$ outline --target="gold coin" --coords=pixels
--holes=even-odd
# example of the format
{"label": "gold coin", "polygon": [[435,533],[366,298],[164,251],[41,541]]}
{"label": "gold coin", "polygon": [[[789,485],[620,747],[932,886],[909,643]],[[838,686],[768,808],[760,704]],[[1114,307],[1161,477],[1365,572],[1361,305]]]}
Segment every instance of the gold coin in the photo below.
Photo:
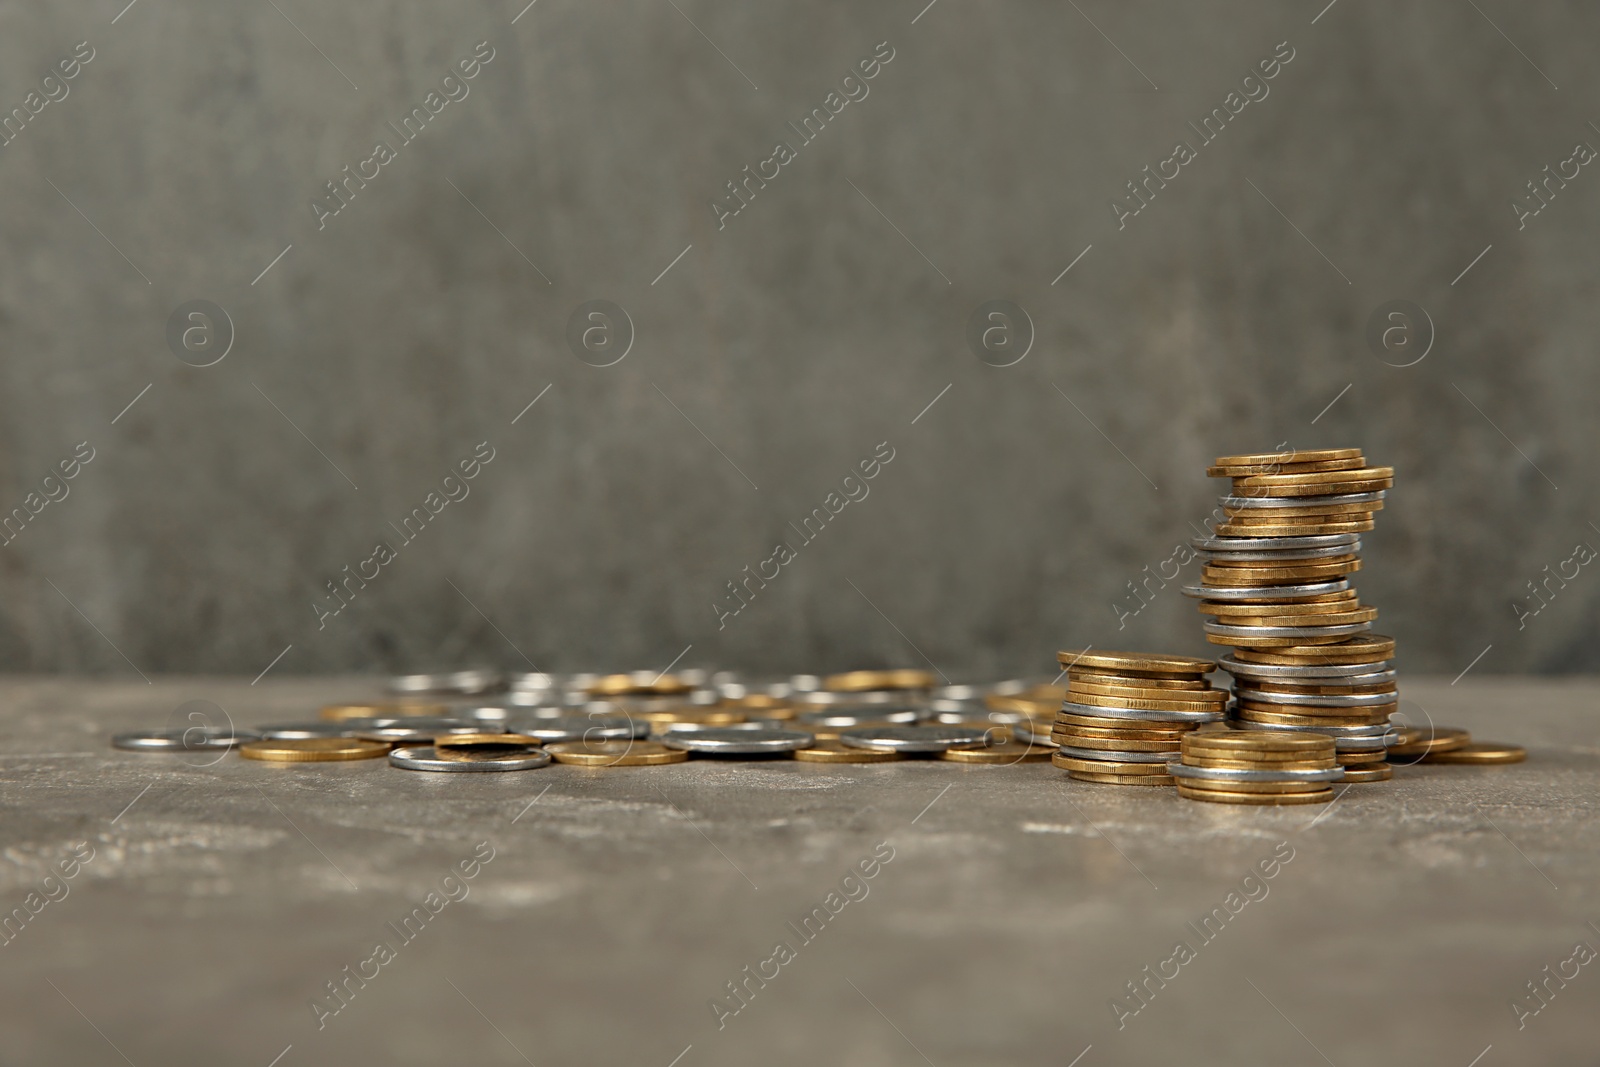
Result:
{"label": "gold coin", "polygon": [[1202,572],[1204,584],[1216,586],[1247,586],[1273,584],[1297,584],[1313,580],[1329,580],[1347,575],[1361,569],[1359,558],[1336,563],[1320,564],[1297,564],[1289,566],[1261,566],[1253,565],[1229,566],[1207,563]]}
{"label": "gold coin", "polygon": [[1186,787],[1192,790],[1202,790],[1210,792],[1276,794],[1312,793],[1323,791],[1329,787],[1329,783],[1320,781],[1300,782],[1258,782],[1240,781],[1216,782],[1185,777],[1182,781]]}
{"label": "gold coin", "polygon": [[264,740],[247,742],[238,746],[242,758],[272,762],[323,762],[360,760],[386,756],[391,748],[390,744],[351,738],[312,738],[287,740]]}
{"label": "gold coin", "polygon": [[1179,795],[1187,799],[1218,803],[1273,806],[1324,803],[1333,799],[1335,793],[1330,789],[1307,793],[1267,793],[1231,792],[1186,788],[1183,780],[1177,780]]}
{"label": "gold coin", "polygon": [[1307,645],[1321,643],[1333,644],[1341,640],[1340,636],[1331,636],[1324,638],[1310,638],[1304,637],[1292,638],[1238,637],[1229,637],[1207,633],[1206,640],[1210,643],[1232,646],[1236,649],[1253,649],[1270,651],[1282,647],[1292,647],[1291,643],[1295,645]]}
{"label": "gold coin", "polygon": [[[1271,725],[1341,727],[1382,725],[1397,706],[1393,705],[1383,706],[1377,713],[1358,712],[1351,709],[1297,709],[1287,705],[1266,706],[1239,706],[1233,713],[1237,720]],[[1326,712],[1330,714],[1312,714],[1312,710]]]}
{"label": "gold coin", "polygon": [[1386,758],[1386,752],[1382,750],[1375,751],[1341,751],[1337,753],[1337,759],[1340,764],[1347,767],[1365,764],[1383,762]]}
{"label": "gold coin", "polygon": [[[1084,667],[1075,667],[1067,673],[1067,686],[1077,681],[1083,685],[1107,685],[1160,690],[1164,696],[1177,696],[1180,702],[1185,700],[1184,691],[1198,689],[1206,694],[1214,688],[1210,681],[1190,675],[1160,675],[1119,673],[1114,670],[1091,670]],[[1060,704],[1068,692],[1063,688],[1060,696],[1056,697],[1056,704]],[[1178,693],[1173,693],[1173,689],[1179,689]]]}
{"label": "gold coin", "polygon": [[932,672],[910,669],[852,671],[828,676],[823,681],[824,689],[836,692],[859,692],[881,690],[930,689],[936,684],[936,677]]}
{"label": "gold coin", "polygon": [[1128,777],[1157,776],[1168,776],[1167,763],[1138,763],[1109,760],[1084,759],[1055,751],[1050,758],[1054,766],[1066,770]]}
{"label": "gold coin", "polygon": [[1147,726],[1135,726],[1140,720],[1096,720],[1101,721],[1119,722],[1124,725],[1110,726],[1083,725],[1074,720],[1087,717],[1072,716],[1064,712],[1056,721],[1055,728],[1065,729],[1077,735],[1113,739],[1117,738],[1181,740],[1184,735],[1192,731],[1191,724],[1171,724],[1149,722]]}
{"label": "gold coin", "polygon": [[966,763],[1008,765],[1023,762],[1042,762],[1050,759],[1054,749],[1024,742],[1006,741],[981,748],[965,749],[950,749],[940,754],[939,758],[948,761]]}
{"label": "gold coin", "polygon": [[1397,693],[1397,683],[1393,681],[1357,686],[1342,686],[1331,680],[1325,680],[1323,684],[1302,684],[1297,682],[1256,680],[1250,683],[1250,687],[1266,692],[1281,693],[1288,695],[1374,695],[1384,693]]}
{"label": "gold coin", "polygon": [[1367,517],[1384,508],[1384,502],[1379,500],[1366,503],[1352,504],[1317,504],[1295,507],[1247,506],[1224,506],[1223,512],[1231,518],[1262,517],[1274,516],[1281,520],[1295,521],[1311,516],[1362,514]]}
{"label": "gold coin", "polygon": [[857,749],[845,746],[835,738],[818,738],[809,748],[794,751],[793,758],[803,762],[836,763],[878,763],[896,761],[904,758],[900,753],[884,750]]}
{"label": "gold coin", "polygon": [[1116,671],[1137,675],[1142,674],[1173,675],[1178,677],[1207,674],[1218,669],[1215,661],[1188,657],[1139,652],[1086,651],[1058,651],[1058,663],[1069,670],[1078,667]]}
{"label": "gold coin", "polygon": [[556,762],[599,767],[658,765],[679,763],[688,760],[688,752],[671,749],[654,742],[634,740],[579,741],[553,743],[544,747]]}
{"label": "gold coin", "polygon": [[1341,612],[1310,616],[1302,615],[1276,615],[1229,616],[1217,619],[1220,624],[1233,626],[1286,627],[1321,626],[1341,626],[1373,621],[1378,613],[1375,607],[1364,607]]}
{"label": "gold coin", "polygon": [[1393,778],[1393,769],[1388,763],[1384,762],[1367,766],[1355,767],[1346,767],[1344,774],[1343,781],[1350,783],[1364,783],[1389,780]]}
{"label": "gold coin", "polygon": [[711,707],[684,704],[676,707],[642,711],[633,711],[628,713],[631,717],[655,724],[665,724],[686,723],[712,725],[728,725],[747,721],[747,714],[741,709],[724,706]]}
{"label": "gold coin", "polygon": [[1364,466],[1364,459],[1358,456],[1346,459],[1268,463],[1213,465],[1207,467],[1206,473],[1208,477],[1238,478],[1256,476],[1321,473],[1361,470]]}
{"label": "gold coin", "polygon": [[318,716],[323,720],[342,721],[357,718],[395,718],[409,716],[443,717],[451,711],[447,705],[435,703],[369,702],[359,703],[330,704],[322,707]]}
{"label": "gold coin", "polygon": [[1362,450],[1358,448],[1333,448],[1329,449],[1293,450],[1275,452],[1218,456],[1212,465],[1222,467],[1232,466],[1277,467],[1286,464],[1329,462],[1355,460],[1364,462]]}
{"label": "gold coin", "polygon": [[1298,486],[1317,487],[1349,481],[1364,481],[1393,479],[1394,471],[1393,467],[1365,467],[1345,470],[1294,474],[1260,475],[1245,476],[1235,479],[1236,486],[1241,484],[1247,488],[1264,488],[1286,486]]}
{"label": "gold coin", "polygon": [[652,677],[649,671],[607,675],[597,679],[590,684],[587,690],[590,694],[600,696],[649,695],[676,695],[692,691],[694,686],[674,675],[664,674]]}
{"label": "gold coin", "polygon": [[1392,658],[1395,648],[1395,638],[1377,634],[1366,633],[1343,639],[1334,644],[1300,649],[1292,647],[1261,653],[1242,651],[1234,655],[1242,662],[1268,665],[1338,665],[1373,664],[1373,670],[1385,669],[1380,663]]}
{"label": "gold coin", "polygon": [[1118,683],[1105,683],[1072,678],[1069,683],[1065,699],[1074,700],[1073,694],[1082,694],[1113,697],[1178,700],[1185,701],[1226,700],[1226,690],[1200,687],[1181,689]]}
{"label": "gold coin", "polygon": [[1137,698],[1133,697],[1109,696],[1069,691],[1068,699],[1074,704],[1090,706],[1149,711],[1194,711],[1207,712],[1219,710],[1226,701],[1226,696],[1220,699]]}
{"label": "gold coin", "polygon": [[[1281,476],[1252,476],[1248,478],[1236,478],[1233,483],[1233,496],[1279,497],[1294,497],[1364,493],[1390,489],[1393,485],[1393,478],[1361,479],[1315,484],[1297,483],[1282,485],[1241,484],[1248,482],[1258,482],[1264,478]],[[1360,474],[1359,470],[1351,472],[1329,472],[1336,475]],[[1301,475],[1287,477],[1307,477]]]}
{"label": "gold coin", "polygon": [[1376,528],[1373,519],[1355,521],[1297,525],[1293,524],[1255,525],[1232,523],[1217,524],[1214,528],[1215,535],[1225,537],[1296,537],[1368,532]]}
{"label": "gold coin", "polygon": [[1062,696],[1052,698],[1037,698],[1020,695],[989,694],[984,699],[984,704],[989,710],[1029,716],[1049,715],[1061,704]]}
{"label": "gold coin", "polygon": [[716,706],[722,710],[742,713],[747,716],[776,721],[786,721],[794,718],[798,713],[798,709],[786,699],[771,696],[766,694],[752,693],[741,697],[725,699]]}
{"label": "gold coin", "polygon": [[1170,786],[1176,784],[1177,779],[1168,774],[1130,775],[1098,773],[1090,771],[1068,770],[1068,777],[1072,780],[1107,784],[1145,786]]}
{"label": "gold coin", "polygon": [[1332,556],[1259,560],[1238,560],[1218,559],[1206,561],[1208,567],[1226,570],[1236,569],[1243,570],[1274,569],[1333,566],[1354,561],[1359,558],[1359,553],[1351,551]]}
{"label": "gold coin", "polygon": [[1341,753],[1327,754],[1326,750],[1316,751],[1275,750],[1229,751],[1224,748],[1208,748],[1198,740],[1183,753],[1185,762],[1193,761],[1195,766],[1230,766],[1236,763],[1255,764],[1267,764],[1279,768],[1292,765],[1300,765],[1328,767],[1336,765]]}
{"label": "gold coin", "polygon": [[1334,751],[1334,740],[1332,736],[1312,734],[1288,737],[1276,731],[1231,730],[1227,732],[1192,733],[1184,739],[1184,751],[1209,752],[1225,755],[1245,753],[1290,752],[1332,758]]}
{"label": "gold coin", "polygon": [[1050,735],[1052,741],[1067,747],[1118,752],[1170,752],[1176,755],[1181,751],[1181,739],[1176,738],[1164,739],[1117,739],[1082,736],[1064,728],[1057,727]]}
{"label": "gold coin", "polygon": [[1422,763],[1492,765],[1517,763],[1526,760],[1526,750],[1520,746],[1504,743],[1472,742],[1453,749],[1437,750],[1423,757]]}
{"label": "gold coin", "polygon": [[1219,621],[1225,621],[1236,616],[1258,615],[1269,611],[1280,615],[1311,616],[1343,612],[1360,607],[1355,590],[1348,590],[1328,598],[1304,602],[1263,600],[1258,598],[1238,602],[1204,601],[1199,602],[1200,613],[1211,615]]}
{"label": "gold coin", "polygon": [[449,760],[477,761],[489,758],[499,758],[516,754],[524,754],[542,745],[542,739],[515,734],[476,733],[472,734],[441,735],[433,740],[435,752],[439,758]]}
{"label": "gold coin", "polygon": [[[1428,728],[1415,728],[1402,732],[1400,743],[1389,746],[1388,751],[1391,760],[1397,757],[1419,757],[1440,754],[1464,747],[1472,741],[1470,732],[1462,729],[1440,726]],[[1406,762],[1415,762],[1407,758]]]}

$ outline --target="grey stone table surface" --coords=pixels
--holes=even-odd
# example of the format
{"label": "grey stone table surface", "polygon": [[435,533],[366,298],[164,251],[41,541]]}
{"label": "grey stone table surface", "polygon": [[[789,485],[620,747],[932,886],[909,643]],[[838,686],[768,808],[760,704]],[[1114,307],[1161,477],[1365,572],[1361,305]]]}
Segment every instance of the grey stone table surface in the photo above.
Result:
{"label": "grey stone table surface", "polygon": [[376,694],[372,678],[156,679],[152,684],[15,677],[0,683],[0,787],[4,862],[0,864],[0,1062],[96,1064],[677,1064],[1100,1064],[1203,1063],[1474,1065],[1594,1063],[1600,967],[1588,965],[1600,940],[1597,699],[1594,681],[1474,677],[1405,681],[1406,711],[1529,747],[1527,763],[1503,768],[1411,767],[1320,808],[1238,808],[1181,801],[1172,790],[1077,784],[1046,763],[1003,768],[930,762],[848,766],[698,761],[672,767],[450,776],[402,772],[381,761],[279,768],[228,757],[209,765],[111,750],[112,731],[163,722],[186,699],[214,700],[240,725],[313,716],[321,702]]}

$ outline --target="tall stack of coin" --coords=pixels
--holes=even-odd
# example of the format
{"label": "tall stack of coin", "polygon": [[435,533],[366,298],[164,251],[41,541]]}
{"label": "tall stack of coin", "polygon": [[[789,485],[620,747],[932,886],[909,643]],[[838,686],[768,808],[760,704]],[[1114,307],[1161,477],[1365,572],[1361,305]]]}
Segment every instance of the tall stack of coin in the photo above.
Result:
{"label": "tall stack of coin", "polygon": [[1217,668],[1215,661],[1139,652],[1061,651],[1057,656],[1068,677],[1067,691],[1050,738],[1059,745],[1051,760],[1076,780],[1131,785],[1172,785],[1176,782],[1166,765],[1180,753],[1183,740],[1199,726],[1223,720],[1228,692],[1211,686],[1205,676]]}
{"label": "tall stack of coin", "polygon": [[1181,757],[1167,768],[1176,777],[1179,795],[1188,799],[1231,804],[1274,805],[1321,803],[1332,799],[1331,782],[1340,780],[1343,772],[1336,758],[1334,738],[1318,734],[1291,734],[1253,730],[1198,731],[1183,738]]}
{"label": "tall stack of coin", "polygon": [[1236,677],[1230,722],[1252,730],[1320,732],[1336,737],[1340,762],[1350,769],[1350,781],[1375,781],[1391,775],[1383,758],[1389,718],[1398,701],[1392,639],[1369,634],[1377,609],[1362,605],[1348,577],[1360,568],[1360,534],[1373,528],[1373,517],[1392,482],[1393,468],[1367,466],[1360,449],[1328,449],[1219,457],[1207,474],[1232,479],[1232,492],[1220,501],[1224,518],[1215,525],[1215,536],[1192,541],[1206,561],[1201,584],[1183,590],[1199,599],[1208,641],[1235,647],[1220,665]]}

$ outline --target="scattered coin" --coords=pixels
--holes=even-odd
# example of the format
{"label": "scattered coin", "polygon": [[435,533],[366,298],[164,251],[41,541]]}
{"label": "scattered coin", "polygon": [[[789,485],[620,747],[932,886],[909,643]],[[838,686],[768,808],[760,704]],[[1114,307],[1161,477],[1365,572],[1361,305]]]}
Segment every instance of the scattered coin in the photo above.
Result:
{"label": "scattered coin", "polygon": [[655,742],[634,740],[610,740],[606,741],[577,741],[546,744],[545,749],[557,762],[599,767],[660,765],[684,762],[688,759],[688,752],[669,748]]}
{"label": "scattered coin", "polygon": [[947,761],[965,763],[1007,765],[1025,762],[1043,762],[1051,759],[1055,750],[1053,746],[1044,746],[1015,741],[1003,741],[980,748],[952,748],[940,754],[939,758]]}
{"label": "scattered coin", "polygon": [[1391,745],[1388,750],[1390,759],[1432,756],[1462,748],[1471,742],[1470,732],[1457,728],[1436,726],[1429,728],[1409,728],[1402,733],[1398,743]]}
{"label": "scattered coin", "polygon": [[1343,781],[1350,783],[1366,783],[1389,780],[1393,778],[1393,769],[1386,761],[1374,764],[1359,766],[1345,766]]}
{"label": "scattered coin", "polygon": [[894,726],[846,729],[838,739],[846,746],[877,749],[908,753],[939,753],[954,747],[976,747],[986,745],[990,739],[988,731],[976,728],[935,725],[923,726]]}
{"label": "scattered coin", "polygon": [[240,755],[248,759],[282,763],[348,761],[383,757],[390,752],[390,744],[353,738],[308,738],[295,740],[262,740],[247,742],[239,747]]}
{"label": "scattered coin", "polygon": [[746,756],[790,753],[811,746],[815,740],[812,734],[800,731],[768,728],[747,729],[731,728],[668,732],[660,741],[668,748],[716,756]]}
{"label": "scattered coin", "polygon": [[818,738],[811,746],[794,751],[794,759],[804,762],[831,763],[877,763],[898,761],[906,758],[898,753],[890,751],[858,748],[845,745],[835,738],[827,739]]}
{"label": "scattered coin", "polygon": [[113,747],[129,751],[152,752],[182,752],[227,750],[243,743],[256,740],[259,735],[250,731],[236,731],[228,728],[206,727],[191,727],[184,729],[169,729],[125,732],[114,735],[112,739]]}
{"label": "scattered coin", "polygon": [[1452,749],[1436,749],[1423,756],[1422,763],[1435,764],[1497,765],[1523,762],[1526,758],[1526,750],[1520,746],[1502,743],[1482,742],[1469,742]]}
{"label": "scattered coin", "polygon": [[485,753],[468,753],[446,758],[432,746],[399,746],[388,753],[390,765],[406,770],[461,773],[482,772],[505,772],[537,769],[548,765],[552,758],[549,753],[533,746],[521,752]]}

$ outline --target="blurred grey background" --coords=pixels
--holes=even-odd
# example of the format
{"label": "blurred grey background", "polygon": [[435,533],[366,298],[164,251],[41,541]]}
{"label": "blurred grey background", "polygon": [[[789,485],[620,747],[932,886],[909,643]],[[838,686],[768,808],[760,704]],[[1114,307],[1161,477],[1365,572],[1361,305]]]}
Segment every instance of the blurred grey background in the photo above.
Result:
{"label": "blurred grey background", "polygon": [[[930,662],[949,677],[1054,672],[1054,651],[1075,645],[1204,651],[1198,616],[1172,580],[1140,611],[1130,592],[1202,524],[1222,487],[1203,472],[1217,453],[1354,444],[1398,474],[1358,583],[1409,670],[1593,671],[1600,586],[1574,549],[1600,543],[1594,474],[1599,180],[1574,146],[1598,144],[1593,4],[1462,2],[934,3],[363,3],[72,0],[0,7],[0,107],[13,114],[0,155],[0,340],[5,345],[0,510],[25,509],[0,552],[0,664],[13,671],[297,673],[485,664],[554,670],[714,663],[764,672]],[[998,299],[1024,308],[1034,336],[1020,363],[982,362],[966,337],[976,309]],[[594,299],[625,308],[633,343],[620,363],[574,354],[568,319]],[[884,443],[893,458],[809,545],[793,529]],[[484,441],[495,458],[407,545],[395,530]],[[1112,202],[1183,140],[1197,155],[1120,227]],[[721,228],[714,202],[782,141],[795,156]],[[383,140],[396,154],[321,227],[311,205]],[[336,616],[313,607],[383,539],[397,554]],[[797,554],[736,616],[728,588],[783,542]],[[225,310],[185,347],[168,343],[168,318],[196,299]],[[392,128],[433,93],[453,93],[408,144]],[[1189,126],[1263,83],[1209,144]],[[1394,299],[1414,302],[1394,334],[1369,342],[1373,314]],[[810,144],[787,125],[853,92]],[[1262,60],[1293,52],[1270,81],[1241,84]],[[841,81],[876,52],[893,55],[868,81]],[[470,80],[444,78],[475,51],[490,56]],[[66,460],[76,478],[44,482]]]}

